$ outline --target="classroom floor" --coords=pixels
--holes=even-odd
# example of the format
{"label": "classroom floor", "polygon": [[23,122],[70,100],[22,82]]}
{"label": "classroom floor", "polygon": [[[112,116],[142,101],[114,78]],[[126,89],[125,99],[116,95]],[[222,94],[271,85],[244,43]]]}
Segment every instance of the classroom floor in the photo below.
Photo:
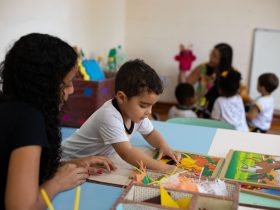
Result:
{"label": "classroom floor", "polygon": [[[167,115],[168,111],[173,104],[169,103],[156,103],[153,107],[153,113],[155,113],[159,115],[160,121],[166,121],[167,119]],[[268,133],[273,134],[280,135],[280,114],[275,114],[272,124],[271,128],[268,132]]]}

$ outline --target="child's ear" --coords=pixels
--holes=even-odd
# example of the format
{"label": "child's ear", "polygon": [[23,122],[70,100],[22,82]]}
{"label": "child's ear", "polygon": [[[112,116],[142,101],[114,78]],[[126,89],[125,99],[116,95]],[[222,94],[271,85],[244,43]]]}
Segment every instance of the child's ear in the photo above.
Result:
{"label": "child's ear", "polygon": [[268,92],[265,87],[266,86],[260,86],[262,93],[268,93]]}
{"label": "child's ear", "polygon": [[221,88],[218,88],[218,93],[221,95],[223,95],[223,91],[224,92]]}
{"label": "child's ear", "polygon": [[197,101],[196,97],[194,96],[192,97],[191,98],[191,105],[194,105]]}
{"label": "child's ear", "polygon": [[117,91],[116,96],[116,98],[119,104],[123,104],[126,100],[127,98],[126,94],[122,91]]}

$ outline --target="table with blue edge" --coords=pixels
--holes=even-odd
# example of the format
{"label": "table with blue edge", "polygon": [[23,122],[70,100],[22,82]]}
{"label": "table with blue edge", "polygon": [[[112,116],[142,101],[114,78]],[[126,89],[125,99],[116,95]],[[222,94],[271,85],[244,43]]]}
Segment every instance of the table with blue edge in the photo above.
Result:
{"label": "table with blue edge", "polygon": [[[153,121],[154,126],[161,134],[172,148],[176,150],[192,152],[194,153],[207,154],[209,150],[217,130],[216,128],[211,128],[198,126],[194,126],[170,123],[167,122]],[[81,193],[79,210],[86,210],[90,209],[95,210],[106,210],[110,209],[118,198],[123,193],[123,188],[113,186],[94,183],[85,183],[81,185]],[[58,210],[68,210],[74,208],[75,194],[75,189],[73,189],[68,191],[58,194],[53,201],[54,208]],[[244,193],[240,193],[240,202],[250,205],[255,205],[271,207],[280,207],[280,201]],[[131,138],[131,143],[136,146],[141,146],[148,145],[139,133],[137,133]],[[64,139],[71,135],[76,129],[63,127],[62,130],[62,138]]]}

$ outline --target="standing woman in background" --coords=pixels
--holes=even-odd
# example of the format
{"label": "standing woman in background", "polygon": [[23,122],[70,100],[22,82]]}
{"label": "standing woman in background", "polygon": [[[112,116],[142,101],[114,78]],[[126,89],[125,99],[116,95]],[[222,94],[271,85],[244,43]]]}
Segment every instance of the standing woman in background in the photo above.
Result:
{"label": "standing woman in background", "polygon": [[199,103],[203,103],[202,101],[205,96],[206,98],[206,103],[208,111],[211,113],[215,100],[219,95],[215,84],[216,76],[222,70],[230,70],[234,69],[232,66],[233,51],[231,46],[225,43],[219,43],[213,48],[210,54],[209,61],[196,67],[186,79],[186,82],[193,85],[197,85],[196,91],[196,95]]}
{"label": "standing woman in background", "polygon": [[30,210],[46,209],[46,205],[40,193],[40,188],[44,188],[51,199],[58,193],[76,186],[86,181],[90,173],[96,172],[94,166],[99,165],[104,165],[108,171],[115,168],[106,157],[88,157],[81,159],[74,160],[70,163],[60,163],[61,149],[61,136],[58,117],[60,108],[68,97],[74,91],[72,80],[75,76],[77,72],[77,56],[73,48],[63,41],[58,38],[49,35],[33,33],[22,37],[16,42],[6,55],[5,60],[1,65],[0,70],[0,74],[2,85],[2,90],[0,93],[0,134],[1,138],[0,145],[0,209],[13,210],[21,209]]}

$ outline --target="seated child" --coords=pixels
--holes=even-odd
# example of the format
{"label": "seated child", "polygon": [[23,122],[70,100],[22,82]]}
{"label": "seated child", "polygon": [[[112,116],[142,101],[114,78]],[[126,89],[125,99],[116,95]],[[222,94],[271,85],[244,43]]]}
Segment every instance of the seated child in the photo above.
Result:
{"label": "seated child", "polygon": [[195,97],[195,93],[194,89],[192,85],[187,83],[181,83],[179,84],[178,84],[175,90],[175,95],[178,103],[176,106],[172,106],[169,111],[168,114],[168,118],[183,117],[188,117],[195,118],[198,116],[197,115],[194,110],[196,110],[195,109],[194,105],[196,101]]}
{"label": "seated child", "polygon": [[242,99],[238,93],[240,85],[241,75],[238,71],[234,70],[227,70],[222,72],[217,81],[217,85],[220,96],[215,100],[212,112],[211,113],[211,119],[221,120],[233,125],[236,130],[244,131],[248,131],[248,128],[246,120],[245,113],[244,105]]}
{"label": "seated child", "polygon": [[261,96],[258,97],[253,103],[253,104],[248,113],[246,113],[247,120],[248,120],[251,128],[250,130],[254,132],[257,132],[266,133],[269,128],[270,128],[273,116],[274,108],[274,99],[271,93],[278,87],[279,81],[276,75],[272,73],[266,73],[259,76],[258,81],[257,89]]}
{"label": "seated child", "polygon": [[142,61],[136,59],[125,63],[119,70],[116,76],[115,83],[115,98],[106,102],[95,112],[88,119],[81,127],[62,144],[62,155],[63,159],[67,160],[90,155],[102,155],[109,156],[116,161],[117,159],[121,162],[123,160],[131,165],[138,166],[141,161],[148,169],[159,170],[165,172],[173,171],[175,167],[158,161],[151,158],[146,155],[141,151],[130,144],[130,138],[136,131],[140,132],[147,142],[153,147],[159,150],[159,154],[158,159],[166,155],[170,157],[176,162],[180,161],[180,154],[171,150],[162,137],[159,132],[154,129],[152,124],[148,118],[152,111],[152,107],[158,100],[163,90],[162,82],[154,70],[148,65]]}

